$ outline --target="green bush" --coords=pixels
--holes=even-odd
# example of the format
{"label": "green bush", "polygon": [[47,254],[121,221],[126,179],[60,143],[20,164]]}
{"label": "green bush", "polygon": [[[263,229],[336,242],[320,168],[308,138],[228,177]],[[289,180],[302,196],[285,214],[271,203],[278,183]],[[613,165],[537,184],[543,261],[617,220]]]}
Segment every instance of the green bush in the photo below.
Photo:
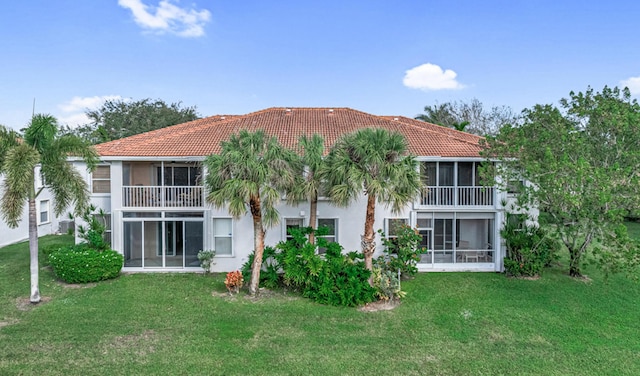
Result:
{"label": "green bush", "polygon": [[106,227],[106,214],[103,209],[97,210],[96,206],[90,205],[81,217],[87,225],[78,227],[79,237],[84,240],[84,243],[88,243],[89,247],[98,251],[104,251],[110,249],[110,245],[105,238]]}
{"label": "green bush", "polygon": [[389,240],[382,230],[377,231],[381,236],[384,255],[380,256],[376,261],[377,265],[383,269],[397,273],[400,269],[402,279],[406,279],[418,273],[417,264],[420,259],[420,254],[422,250],[418,249],[422,238],[416,230],[407,225],[401,225],[396,232],[397,236]]}
{"label": "green bush", "polygon": [[376,290],[377,297],[382,300],[398,300],[402,298],[407,294],[401,290],[401,283],[396,272],[395,274],[393,271],[374,266],[373,271],[373,286]]}
{"label": "green bush", "polygon": [[215,265],[214,259],[216,252],[215,250],[202,250],[198,252],[197,257],[205,273],[210,273],[211,269],[212,266]]}
{"label": "green bush", "polygon": [[119,275],[124,260],[122,255],[112,250],[108,250],[100,252],[96,251],[86,244],[77,245],[65,247],[53,252],[49,256],[49,261],[53,269],[55,275],[60,279],[68,283],[84,283],[95,282],[115,278]]}
{"label": "green bush", "polygon": [[557,241],[547,236],[544,230],[538,226],[526,224],[527,217],[523,215],[510,215],[501,231],[501,235],[505,240],[507,252],[504,262],[505,273],[510,276],[520,277],[521,276],[538,276],[542,271],[544,267],[549,266],[556,256],[556,251],[558,247]]}
{"label": "green bush", "polygon": [[40,251],[43,256],[43,263],[46,264],[50,264],[49,259],[49,255],[54,252],[66,246],[59,244],[50,244],[52,245],[48,245],[40,247]]}
{"label": "green bush", "polygon": [[[263,259],[259,285],[268,288],[275,288],[281,285],[281,269],[279,266],[278,255],[275,248],[268,246],[266,246],[263,251]],[[253,262],[255,258],[255,252],[252,252],[245,263],[241,266],[241,271],[244,281],[250,281]]]}
{"label": "green bush", "polygon": [[[284,286],[301,291],[303,295],[319,303],[332,305],[347,306],[354,306],[364,304],[375,300],[376,290],[367,283],[371,272],[365,268],[360,255],[353,252],[347,255],[342,254],[343,247],[337,243],[329,243],[321,237],[325,233],[325,229],[316,230],[316,245],[308,243],[307,235],[313,231],[311,228],[291,229],[292,240],[278,243],[275,248],[266,247],[264,252],[263,265],[261,272],[261,285],[268,287]],[[253,253],[242,267],[243,275],[245,279],[250,277]],[[322,256],[317,254],[317,248],[326,248],[326,253]]]}

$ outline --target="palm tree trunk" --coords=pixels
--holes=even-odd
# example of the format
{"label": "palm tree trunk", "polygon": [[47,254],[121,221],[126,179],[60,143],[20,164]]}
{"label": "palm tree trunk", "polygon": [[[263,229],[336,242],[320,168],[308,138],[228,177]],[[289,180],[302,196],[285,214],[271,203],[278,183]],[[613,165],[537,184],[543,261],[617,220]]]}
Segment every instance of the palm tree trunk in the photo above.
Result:
{"label": "palm tree trunk", "polygon": [[[375,219],[375,203],[376,199],[374,195],[369,194],[367,197],[367,203],[364,233],[361,244],[365,262],[365,266],[368,270],[372,270],[373,267],[372,262],[373,256],[375,249],[374,232],[373,227]],[[372,279],[370,277],[370,284],[372,283]]]}
{"label": "palm tree trunk", "polygon": [[315,244],[315,231],[317,227],[317,205],[318,201],[317,196],[317,192],[315,192],[311,198],[310,203],[309,227],[311,227],[313,231],[309,235],[308,239],[310,244]]}
{"label": "palm tree trunk", "polygon": [[31,289],[30,302],[37,305],[41,300],[39,289],[39,274],[38,249],[37,216],[35,198],[30,198],[28,203],[29,209],[29,219],[28,223],[29,229],[29,238],[30,260],[30,273]]}
{"label": "palm tree trunk", "polygon": [[260,196],[250,198],[250,208],[253,220],[254,228],[254,258],[252,267],[251,278],[249,286],[249,291],[250,295],[255,296],[258,292],[264,247],[264,239],[265,233],[262,222],[262,218]]}

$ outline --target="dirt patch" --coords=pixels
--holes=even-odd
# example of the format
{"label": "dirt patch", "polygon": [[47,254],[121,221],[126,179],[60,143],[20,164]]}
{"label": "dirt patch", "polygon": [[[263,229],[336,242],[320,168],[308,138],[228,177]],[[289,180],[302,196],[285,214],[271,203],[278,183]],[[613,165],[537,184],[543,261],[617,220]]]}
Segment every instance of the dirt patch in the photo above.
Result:
{"label": "dirt patch", "polygon": [[28,311],[32,309],[33,308],[51,301],[51,297],[49,297],[41,296],[41,301],[38,303],[31,303],[29,297],[20,297],[16,299],[16,308],[21,311]]}
{"label": "dirt patch", "polygon": [[592,279],[586,275],[580,275],[582,276],[573,277],[573,279],[580,282],[587,283],[587,284],[592,282]]}
{"label": "dirt patch", "polygon": [[159,336],[152,330],[147,330],[141,333],[119,336],[114,337],[110,340],[102,344],[102,351],[103,355],[113,354],[114,355],[130,354],[132,353],[138,356],[143,357],[149,354],[156,352],[156,348],[160,341]]}
{"label": "dirt patch", "polygon": [[379,301],[371,302],[357,309],[362,312],[367,312],[388,311],[394,309],[400,305],[400,300],[389,300],[387,301],[381,300]]}
{"label": "dirt patch", "polygon": [[97,283],[76,284],[72,284],[59,281],[57,283],[66,288],[74,289],[87,288],[91,288],[97,286]]}
{"label": "dirt patch", "polygon": [[538,275],[534,276],[525,276],[515,277],[513,278],[524,280],[528,280],[535,281],[540,279],[540,276]]}
{"label": "dirt patch", "polygon": [[0,328],[11,325],[17,324],[20,321],[16,319],[8,319],[6,320],[0,320]]}

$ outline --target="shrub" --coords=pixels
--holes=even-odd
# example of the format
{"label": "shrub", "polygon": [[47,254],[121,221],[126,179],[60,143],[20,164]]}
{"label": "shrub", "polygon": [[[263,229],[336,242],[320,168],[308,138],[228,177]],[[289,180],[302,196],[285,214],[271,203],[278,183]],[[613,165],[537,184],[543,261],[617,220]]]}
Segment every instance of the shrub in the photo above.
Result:
{"label": "shrub", "polygon": [[558,246],[557,242],[553,239],[547,236],[544,230],[538,226],[527,224],[527,217],[523,215],[510,215],[500,233],[505,240],[507,250],[507,254],[504,260],[505,273],[510,276],[520,277],[521,276],[536,276],[540,274],[544,267],[549,266],[555,256],[555,252]]}
{"label": "shrub", "polygon": [[239,289],[243,286],[243,282],[244,280],[241,271],[233,271],[228,273],[227,274],[225,280],[225,285],[230,293],[238,293]]}
{"label": "shrub", "polygon": [[420,253],[423,251],[418,248],[422,238],[416,230],[407,225],[402,225],[397,230],[397,237],[392,239],[388,239],[383,231],[379,230],[384,248],[384,255],[379,257],[377,260],[378,265],[384,269],[396,272],[400,270],[402,278],[407,278],[415,275],[418,271],[417,264],[420,259]]}
{"label": "shrub", "polygon": [[[261,285],[268,287],[285,286],[301,291],[303,295],[319,303],[332,305],[353,306],[364,304],[375,300],[376,290],[369,285],[368,280],[370,273],[365,267],[361,256],[353,252],[347,255],[342,254],[343,247],[336,243],[329,243],[321,237],[316,238],[316,244],[309,243],[307,235],[314,231],[310,228],[290,229],[293,239],[278,243],[275,248],[265,247],[263,267],[261,273]],[[250,278],[251,268],[253,257],[253,253],[243,267],[243,274],[246,278]],[[322,256],[317,254],[317,248],[326,248],[326,253]],[[321,236],[326,233],[326,229],[317,229],[316,235]]]}
{"label": "shrub", "polygon": [[49,256],[49,261],[53,269],[55,275],[60,279],[68,283],[84,283],[95,282],[115,278],[118,276],[123,265],[123,256],[115,251],[109,250],[99,252],[85,244],[71,246],[65,247],[53,252]]}
{"label": "shrub", "polygon": [[101,252],[110,249],[110,245],[105,238],[106,225],[105,223],[106,213],[100,208],[95,215],[96,207],[92,205],[87,208],[87,209],[81,216],[82,220],[86,223],[86,226],[79,226],[78,229],[79,237],[91,248]]}
{"label": "shrub", "polygon": [[54,252],[64,247],[64,245],[56,244],[50,244],[52,245],[48,245],[40,247],[40,252],[42,253],[44,260],[42,261],[46,264],[50,264],[49,259],[49,255]]}
{"label": "shrub", "polygon": [[[281,269],[279,265],[278,256],[274,247],[266,246],[263,251],[263,260],[261,269],[259,285],[268,288],[275,288],[281,285]],[[244,281],[251,281],[251,272],[255,254],[253,251],[241,268],[241,271]]]}
{"label": "shrub", "polygon": [[197,257],[200,262],[201,267],[204,269],[205,273],[209,273],[211,269],[212,265],[215,265],[215,262],[213,260],[216,254],[215,250],[202,250],[198,252]]}
{"label": "shrub", "polygon": [[401,284],[397,274],[390,270],[386,270],[379,267],[373,267],[373,286],[376,290],[376,296],[382,300],[398,300],[406,296],[406,292],[401,291]]}

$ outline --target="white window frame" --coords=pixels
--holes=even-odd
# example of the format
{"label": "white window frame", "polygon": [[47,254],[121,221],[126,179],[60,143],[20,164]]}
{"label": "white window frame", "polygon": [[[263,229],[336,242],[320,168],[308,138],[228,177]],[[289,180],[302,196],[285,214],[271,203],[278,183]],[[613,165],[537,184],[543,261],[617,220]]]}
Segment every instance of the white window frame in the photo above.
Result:
{"label": "white window frame", "polygon": [[305,226],[305,223],[304,218],[298,217],[284,217],[282,223],[283,223],[282,230],[282,240],[285,241],[291,240],[294,238],[288,234],[287,231],[287,221],[291,220],[292,221],[297,221],[301,222],[299,227],[301,228]]}
{"label": "white window frame", "polygon": [[[319,223],[321,219],[322,220],[333,220],[334,222],[334,235],[316,236],[316,238],[333,238],[333,242],[339,243],[339,218],[335,217],[322,217],[316,219],[316,228],[320,227]],[[320,251],[322,250],[319,247],[317,251],[320,255],[325,253]]]}
{"label": "white window frame", "polygon": [[[111,188],[110,184],[111,180],[111,165],[107,164],[101,164],[97,166],[96,165],[96,170],[94,170],[91,174],[91,193],[94,195],[107,195],[111,194]],[[94,190],[95,186],[95,182],[98,182],[96,181],[103,182],[109,182],[109,192],[95,192]],[[95,175],[95,171],[100,168],[102,168],[100,167],[105,168],[105,167],[109,169],[109,177],[107,178],[102,178],[98,177],[98,179]]]}
{"label": "white window frame", "polygon": [[[215,249],[216,238],[229,238],[231,241],[231,254],[219,254],[216,249],[216,257],[235,257],[234,240],[234,227],[235,223],[232,217],[221,217],[215,216],[217,217],[212,217],[211,227],[212,231],[212,238],[211,236],[212,244],[212,248]],[[231,234],[227,235],[216,235],[215,230],[215,224],[216,220],[227,220],[231,221]]]}
{"label": "white window frame", "polygon": [[[51,210],[50,200],[46,199],[48,200],[40,200],[38,204],[38,221],[37,221],[39,225],[51,223]],[[42,217],[42,216],[45,212],[47,217],[43,222]],[[43,204],[46,205],[45,210],[43,210]]]}
{"label": "white window frame", "polygon": [[404,222],[404,225],[409,225],[410,223],[410,218],[406,217],[390,217],[384,219],[384,232],[386,240],[397,239],[398,235],[396,234],[391,234],[390,231],[391,228],[390,223],[391,221],[400,220]]}

